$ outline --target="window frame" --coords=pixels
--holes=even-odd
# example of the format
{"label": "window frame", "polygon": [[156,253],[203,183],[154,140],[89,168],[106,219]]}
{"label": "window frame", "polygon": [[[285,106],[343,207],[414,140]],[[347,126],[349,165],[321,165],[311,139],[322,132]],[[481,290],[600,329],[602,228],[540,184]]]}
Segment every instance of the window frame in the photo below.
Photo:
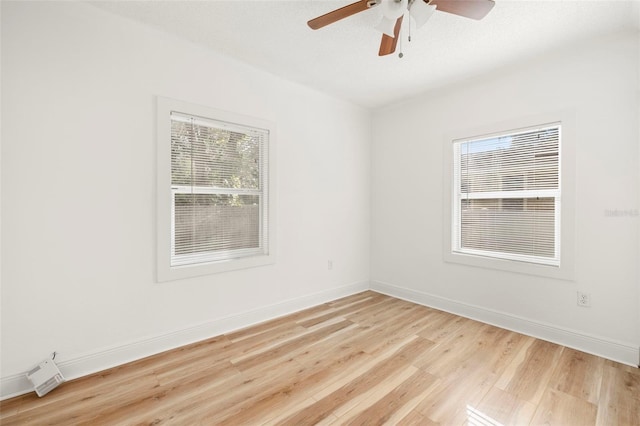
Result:
{"label": "window frame", "polygon": [[[452,208],[453,219],[451,228],[452,236],[452,251],[456,253],[545,265],[556,267],[560,266],[561,213],[561,191],[562,185],[561,174],[562,126],[561,122],[557,122],[526,128],[506,130],[496,134],[482,135],[452,141],[454,174],[452,189],[453,193]],[[488,192],[463,192],[458,190],[460,183],[458,179],[462,173],[456,173],[456,169],[460,167],[459,160],[462,155],[460,148],[461,144],[508,136],[514,136],[538,130],[558,128],[558,189],[532,189],[492,191]],[[471,200],[499,200],[503,202],[507,200],[524,200],[534,198],[554,198],[554,258],[548,258],[537,256],[468,248],[462,246],[462,220],[461,203],[462,199]]]}
{"label": "window frame", "polygon": [[[268,265],[275,263],[275,179],[275,125],[269,121],[231,112],[163,97],[157,97],[157,127],[157,189],[157,217],[156,236],[157,240],[156,269],[158,282],[169,281],[242,269]],[[268,197],[265,203],[261,203],[261,209],[267,209],[259,213],[261,230],[269,234],[264,254],[261,249],[249,250],[254,255],[232,258],[223,258],[211,256],[206,263],[187,264],[171,266],[174,243],[174,199],[177,185],[172,185],[171,178],[171,112],[206,118],[220,122],[230,123],[246,127],[268,131],[266,154],[267,171],[262,178]],[[212,192],[209,188],[204,192]],[[226,192],[235,192],[233,189]]]}
{"label": "window frame", "polygon": [[[445,134],[443,152],[444,162],[443,175],[443,261],[448,263],[568,280],[573,280],[575,259],[575,231],[574,226],[575,206],[575,113],[572,109],[523,117],[465,129],[456,129]],[[457,236],[454,229],[455,220],[454,155],[453,143],[458,141],[480,139],[484,137],[502,135],[524,129],[548,127],[556,124],[561,126],[562,138],[559,148],[559,178],[561,195],[557,198],[556,219],[556,227],[561,228],[556,242],[556,256],[561,262],[533,263],[524,258],[519,259],[518,256],[490,257],[482,253],[464,252],[456,251],[454,240]]]}

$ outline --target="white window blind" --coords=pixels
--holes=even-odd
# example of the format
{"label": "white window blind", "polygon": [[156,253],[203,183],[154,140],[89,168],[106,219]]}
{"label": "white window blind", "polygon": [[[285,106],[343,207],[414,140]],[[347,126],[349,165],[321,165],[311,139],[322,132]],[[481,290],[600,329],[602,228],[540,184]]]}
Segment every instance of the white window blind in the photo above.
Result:
{"label": "white window blind", "polygon": [[171,263],[171,267],[207,263],[268,254],[268,176],[267,167],[269,131],[262,129],[179,113],[171,111]]}
{"label": "white window blind", "polygon": [[559,162],[561,126],[556,123],[535,128],[522,129],[498,135],[454,141],[453,145],[454,155],[452,252],[458,253],[559,266],[560,220],[560,183]]}

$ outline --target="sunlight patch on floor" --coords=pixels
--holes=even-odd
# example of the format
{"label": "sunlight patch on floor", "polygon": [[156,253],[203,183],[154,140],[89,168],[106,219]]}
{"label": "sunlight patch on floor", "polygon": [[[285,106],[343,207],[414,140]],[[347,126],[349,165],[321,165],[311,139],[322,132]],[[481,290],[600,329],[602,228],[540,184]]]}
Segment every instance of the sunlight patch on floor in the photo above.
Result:
{"label": "sunlight patch on floor", "polygon": [[466,406],[467,412],[468,425],[473,426],[503,426],[502,424],[488,416],[480,411],[469,405]]}

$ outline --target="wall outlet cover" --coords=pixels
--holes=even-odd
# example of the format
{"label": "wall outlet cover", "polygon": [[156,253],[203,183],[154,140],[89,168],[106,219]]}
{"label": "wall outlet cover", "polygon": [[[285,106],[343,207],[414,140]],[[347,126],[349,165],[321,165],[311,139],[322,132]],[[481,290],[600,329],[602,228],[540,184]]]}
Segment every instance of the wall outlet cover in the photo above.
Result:
{"label": "wall outlet cover", "polygon": [[577,293],[577,305],[581,307],[591,307],[590,294],[579,291]]}

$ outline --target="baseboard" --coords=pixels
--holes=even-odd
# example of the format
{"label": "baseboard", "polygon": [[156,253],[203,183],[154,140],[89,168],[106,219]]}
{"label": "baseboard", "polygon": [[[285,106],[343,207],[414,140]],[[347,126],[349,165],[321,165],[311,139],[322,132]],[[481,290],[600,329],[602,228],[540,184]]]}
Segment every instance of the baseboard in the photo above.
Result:
{"label": "baseboard", "polygon": [[538,338],[635,367],[640,364],[640,348],[631,344],[614,341],[541,322],[460,302],[426,293],[399,287],[386,283],[371,281],[371,290],[391,296],[465,317]]}
{"label": "baseboard", "polygon": [[[246,312],[211,321],[168,333],[76,356],[71,359],[59,361],[58,366],[67,380],[71,380],[166,351],[182,346],[203,340],[288,314],[369,289],[369,281],[364,281],[281,302]],[[0,378],[0,400],[6,399],[33,391],[31,383],[26,379],[26,372]]]}

